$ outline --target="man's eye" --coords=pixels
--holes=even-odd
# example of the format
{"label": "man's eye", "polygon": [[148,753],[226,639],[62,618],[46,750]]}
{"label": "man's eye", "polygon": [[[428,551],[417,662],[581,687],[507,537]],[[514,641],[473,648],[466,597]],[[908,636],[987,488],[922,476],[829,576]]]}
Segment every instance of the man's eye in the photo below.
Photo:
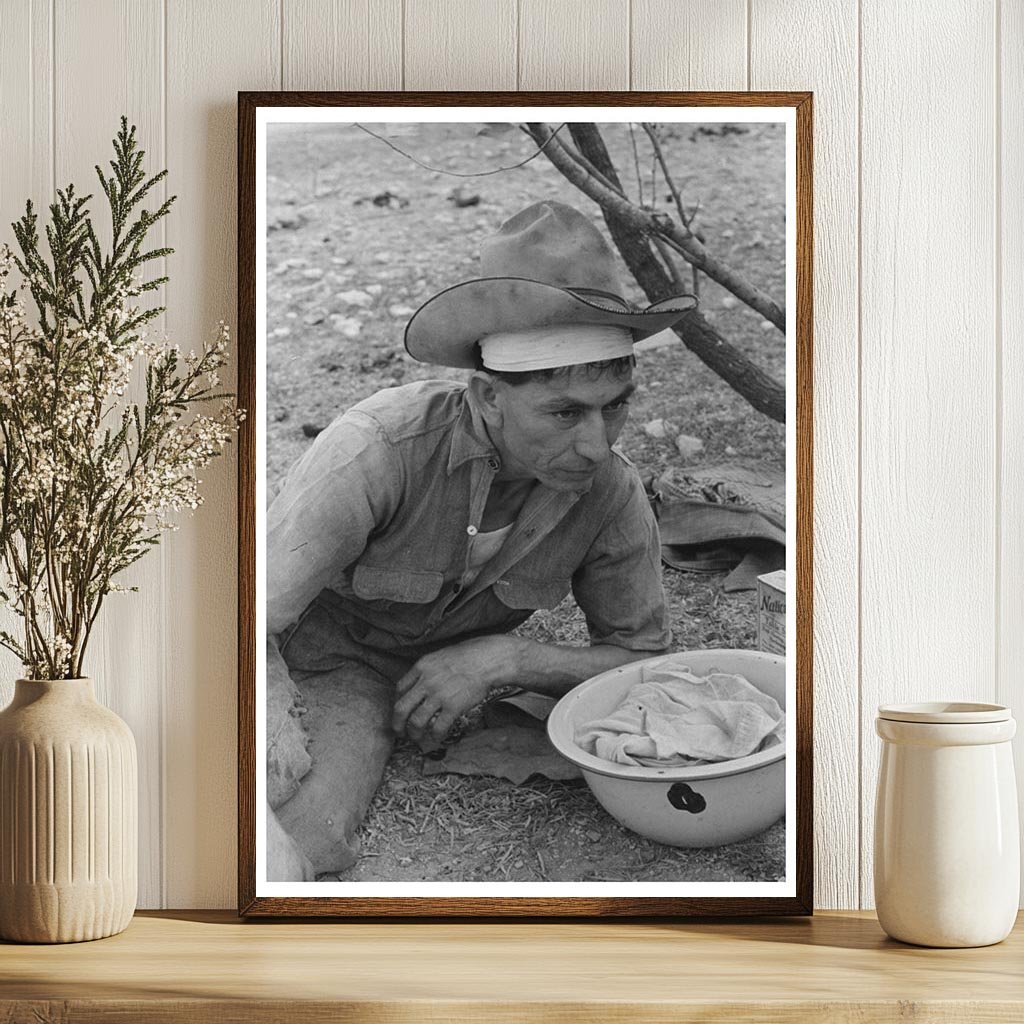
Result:
{"label": "man's eye", "polygon": [[613,416],[622,412],[628,408],[629,404],[628,399],[624,399],[611,403],[604,407],[603,411],[606,416]]}
{"label": "man's eye", "polygon": [[574,422],[579,416],[579,410],[573,409],[568,409],[564,410],[555,410],[552,415],[561,422],[565,423]]}

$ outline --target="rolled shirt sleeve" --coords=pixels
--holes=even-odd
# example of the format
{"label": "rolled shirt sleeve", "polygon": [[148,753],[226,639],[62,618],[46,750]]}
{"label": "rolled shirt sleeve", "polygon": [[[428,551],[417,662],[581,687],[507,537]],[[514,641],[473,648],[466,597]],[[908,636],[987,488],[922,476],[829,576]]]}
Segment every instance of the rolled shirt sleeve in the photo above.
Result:
{"label": "rolled shirt sleeve", "polygon": [[374,420],[356,411],[350,411],[337,419],[315,439],[311,447],[293,467],[267,512],[266,565],[267,632],[274,636],[295,622],[312,600],[362,554],[371,531],[389,518],[402,492],[402,466]]}
{"label": "rolled shirt sleeve", "polygon": [[611,516],[589,550],[586,559],[573,578],[573,594],[586,618],[591,644],[609,644],[632,650],[657,652],[668,648],[671,640],[668,610],[661,575],[660,539],[655,518],[639,477],[634,470],[630,476],[627,498]]}

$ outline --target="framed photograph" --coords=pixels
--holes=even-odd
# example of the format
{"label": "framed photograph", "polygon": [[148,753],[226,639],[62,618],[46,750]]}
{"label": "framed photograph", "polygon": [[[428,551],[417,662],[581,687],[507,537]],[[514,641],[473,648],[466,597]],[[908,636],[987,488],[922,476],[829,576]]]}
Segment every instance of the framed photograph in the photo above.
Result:
{"label": "framed photograph", "polygon": [[812,287],[811,94],[802,93],[294,93],[239,93],[239,404],[249,411],[240,439],[239,913],[246,915],[642,917],[812,913]]}

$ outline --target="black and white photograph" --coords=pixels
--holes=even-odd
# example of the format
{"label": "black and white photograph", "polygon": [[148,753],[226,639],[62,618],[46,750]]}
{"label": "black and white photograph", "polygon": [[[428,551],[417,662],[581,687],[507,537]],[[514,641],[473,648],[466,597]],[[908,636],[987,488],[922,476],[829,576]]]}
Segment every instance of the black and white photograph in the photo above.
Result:
{"label": "black and white photograph", "polygon": [[795,331],[795,175],[793,110],[783,107],[672,107],[643,109],[271,108],[256,111],[256,682],[256,895],[319,897],[792,897],[795,880]]}

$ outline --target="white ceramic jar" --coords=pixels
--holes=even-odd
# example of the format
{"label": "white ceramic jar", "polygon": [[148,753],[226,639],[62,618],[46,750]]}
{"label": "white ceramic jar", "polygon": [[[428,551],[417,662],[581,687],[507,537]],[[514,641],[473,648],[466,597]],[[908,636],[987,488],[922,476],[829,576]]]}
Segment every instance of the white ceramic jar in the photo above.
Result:
{"label": "white ceramic jar", "polygon": [[876,908],[881,927],[893,938],[918,945],[938,947],[974,947],[999,942],[1009,934],[1017,914],[1019,895],[1019,848],[1018,813],[1011,744],[1016,725],[1006,706],[970,703],[925,703],[880,706],[875,728],[883,741],[875,816],[874,885]]}

